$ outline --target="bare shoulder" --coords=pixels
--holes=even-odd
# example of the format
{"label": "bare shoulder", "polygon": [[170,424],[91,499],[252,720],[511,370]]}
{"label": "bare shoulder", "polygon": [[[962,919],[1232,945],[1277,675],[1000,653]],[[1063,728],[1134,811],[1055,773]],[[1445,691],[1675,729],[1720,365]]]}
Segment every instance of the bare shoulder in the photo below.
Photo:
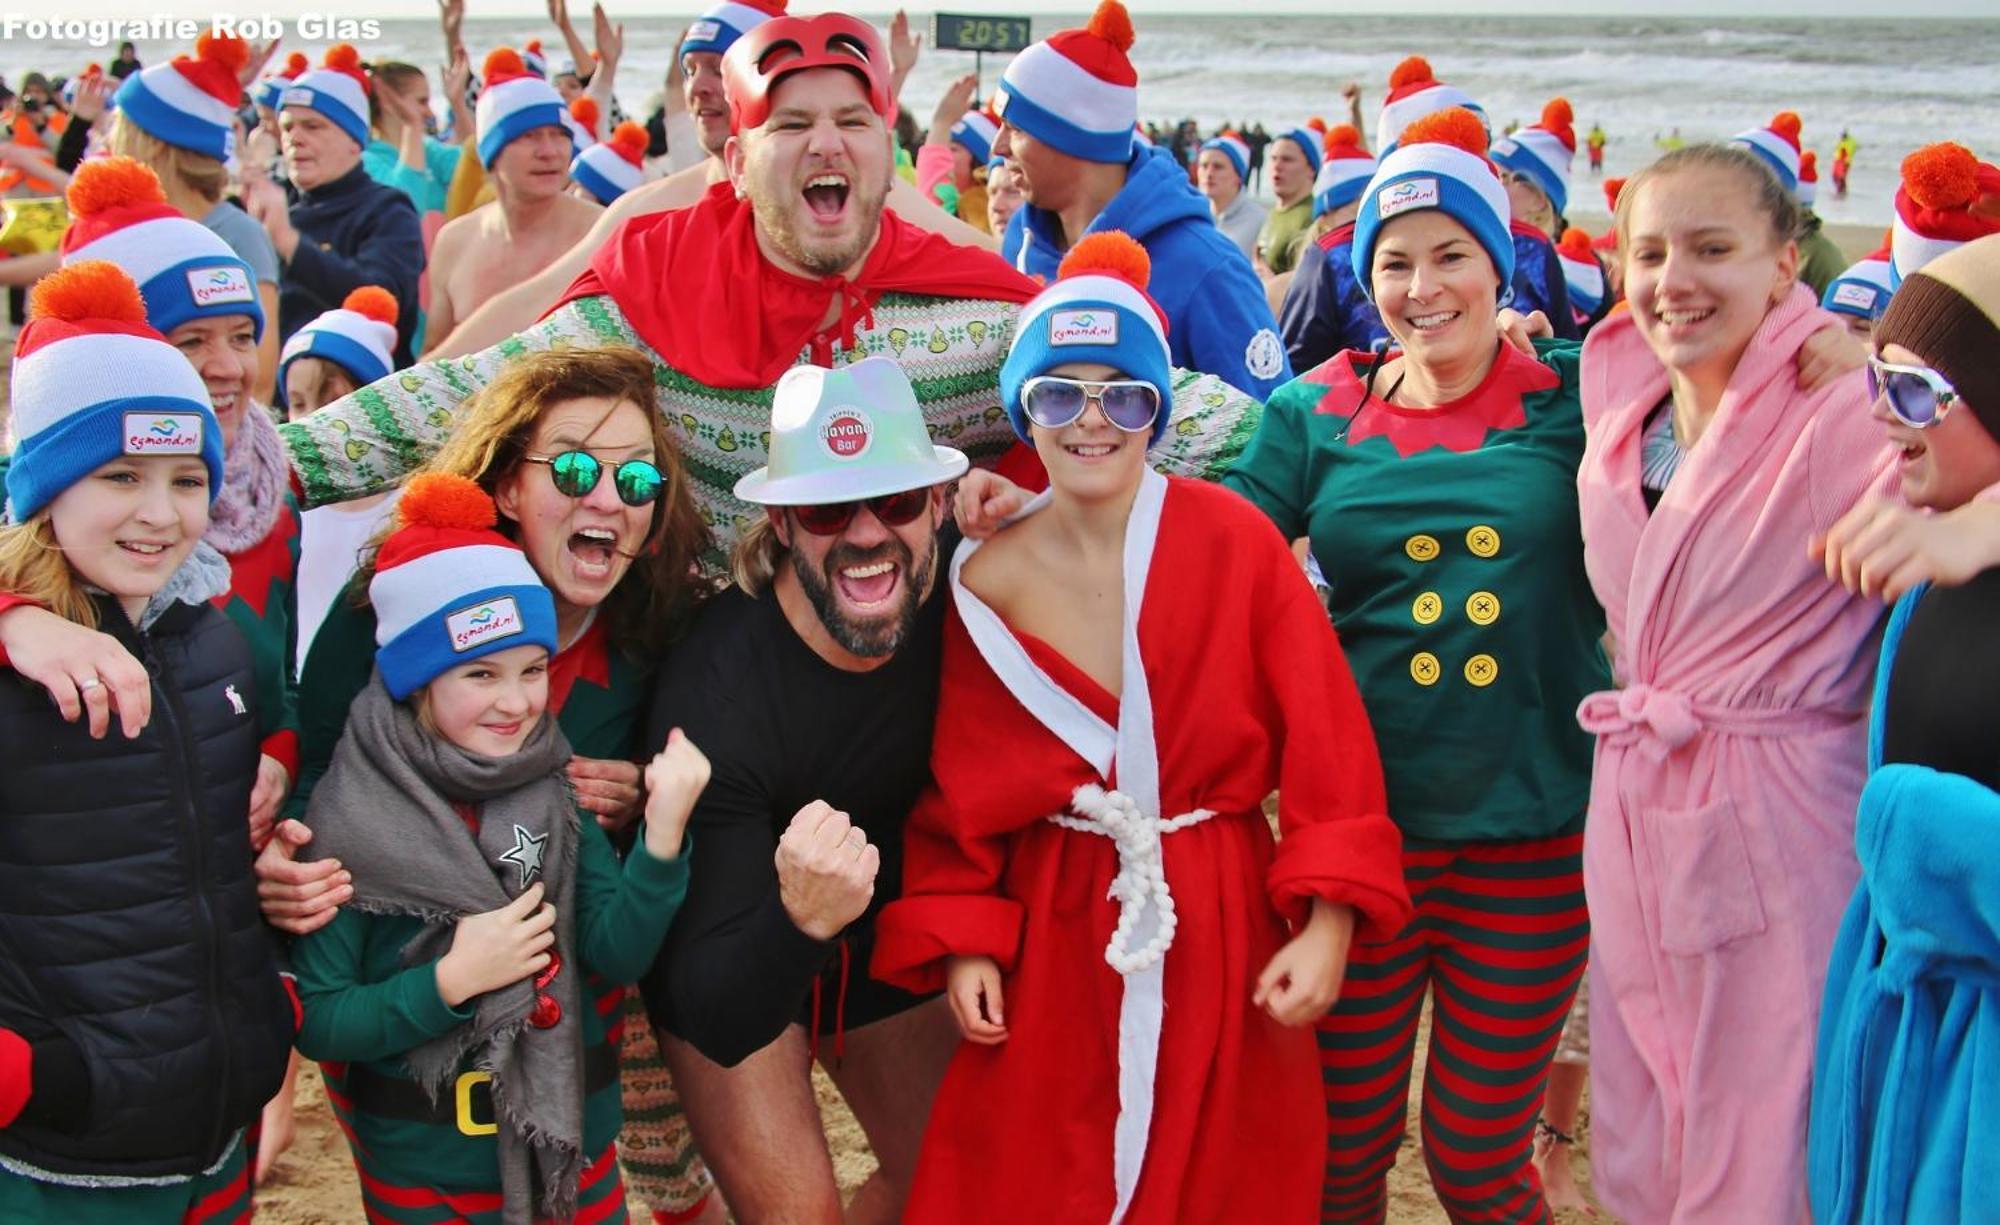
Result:
{"label": "bare shoulder", "polygon": [[1046,515],[1031,515],[1004,528],[985,540],[968,559],[961,573],[965,585],[983,600],[998,607],[1004,607],[1009,593],[1017,589],[1025,569],[1031,564]]}
{"label": "bare shoulder", "polygon": [[606,212],[605,208],[597,203],[570,195],[561,196],[562,202],[559,220],[565,246],[581,240],[590,232]]}

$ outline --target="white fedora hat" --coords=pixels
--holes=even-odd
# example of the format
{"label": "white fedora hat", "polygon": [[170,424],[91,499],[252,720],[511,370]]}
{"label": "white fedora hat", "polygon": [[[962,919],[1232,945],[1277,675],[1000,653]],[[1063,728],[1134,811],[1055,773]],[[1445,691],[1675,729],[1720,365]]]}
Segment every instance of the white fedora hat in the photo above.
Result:
{"label": "white fedora hat", "polygon": [[969,463],[962,451],[933,444],[909,379],[899,364],[887,357],[873,357],[836,369],[800,365],[785,372],[776,386],[771,418],[770,464],[742,476],[733,491],[746,502],[775,506],[828,504],[861,500],[950,481],[965,473]]}

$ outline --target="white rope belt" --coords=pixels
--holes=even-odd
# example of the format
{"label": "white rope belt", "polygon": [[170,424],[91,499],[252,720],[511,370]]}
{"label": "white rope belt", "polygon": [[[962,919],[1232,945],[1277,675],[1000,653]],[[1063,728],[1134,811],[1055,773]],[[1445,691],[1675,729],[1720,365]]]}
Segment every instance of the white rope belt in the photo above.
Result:
{"label": "white rope belt", "polygon": [[[1156,966],[1173,942],[1177,920],[1165,873],[1162,849],[1162,836],[1193,826],[1215,815],[1210,810],[1198,809],[1167,820],[1148,816],[1124,793],[1089,784],[1078,788],[1071,803],[1076,815],[1056,814],[1047,819],[1064,828],[1112,838],[1120,863],[1107,895],[1121,905],[1118,922],[1104,953],[1107,964],[1125,976]],[[1151,932],[1136,949],[1131,946],[1137,933],[1148,927]]]}

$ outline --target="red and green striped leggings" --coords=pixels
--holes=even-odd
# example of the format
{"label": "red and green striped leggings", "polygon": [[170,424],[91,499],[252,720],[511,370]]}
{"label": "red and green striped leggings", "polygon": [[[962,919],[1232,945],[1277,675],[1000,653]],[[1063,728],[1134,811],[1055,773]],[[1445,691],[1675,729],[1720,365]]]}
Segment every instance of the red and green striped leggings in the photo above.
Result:
{"label": "red and green striped leggings", "polygon": [[1449,846],[1406,841],[1403,866],[1416,911],[1410,924],[1390,941],[1355,946],[1340,1001],[1317,1028],[1330,1123],[1322,1217],[1325,1222],[1379,1222],[1385,1219],[1387,1177],[1404,1136],[1414,1051],[1427,990],[1435,994],[1421,1117],[1424,1156],[1436,1193],[1453,1222],[1546,1222],[1551,1219],[1529,1156],[1547,1071],[1586,962],[1588,941],[1579,832],[1544,840]]}

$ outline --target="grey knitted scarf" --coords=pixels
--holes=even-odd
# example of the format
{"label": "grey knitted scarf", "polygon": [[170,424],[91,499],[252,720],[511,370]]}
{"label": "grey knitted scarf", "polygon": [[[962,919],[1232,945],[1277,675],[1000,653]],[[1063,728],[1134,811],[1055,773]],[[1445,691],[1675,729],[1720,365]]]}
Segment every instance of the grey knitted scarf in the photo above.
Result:
{"label": "grey knitted scarf", "polygon": [[[580,968],[572,954],[577,815],[563,768],[573,754],[552,716],[545,716],[516,755],[497,759],[472,754],[421,728],[411,707],[392,700],[377,672],[355,702],[327,773],[313,792],[306,819],[314,831],[310,857],[339,859],[353,877],[353,906],[368,913],[415,916],[429,925],[402,950],[405,965],[423,964],[449,951],[457,919],[501,908],[539,879],[560,917],[555,930],[563,967],[546,989],[561,1006],[561,1021],[546,1030],[526,1025],[537,996],[532,979],[477,996],[473,1020],[407,1053],[408,1072],[437,1099],[470,1057],[492,1075],[506,1225],[528,1225],[537,1214],[566,1220],[573,1212],[581,1163],[583,1100]],[[480,805],[477,837],[453,807],[453,800]]]}

